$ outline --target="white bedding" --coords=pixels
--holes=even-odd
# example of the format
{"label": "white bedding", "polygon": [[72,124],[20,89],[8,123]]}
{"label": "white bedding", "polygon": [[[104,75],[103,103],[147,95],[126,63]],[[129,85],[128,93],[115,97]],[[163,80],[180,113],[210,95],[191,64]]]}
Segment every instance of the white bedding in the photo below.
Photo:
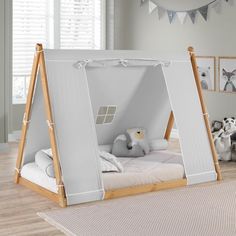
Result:
{"label": "white bedding", "polygon": [[[147,155],[143,157],[135,158],[119,158],[119,160],[123,166],[125,172],[119,173],[103,173],[103,178],[104,186],[105,190],[109,190],[114,189],[142,185],[174,180],[181,179],[184,177],[184,169],[181,154],[174,153],[167,151],[155,151],[157,152],[152,152]],[[53,192],[57,192],[56,183],[55,179],[49,177],[34,163],[31,163],[24,165],[21,171],[21,176],[26,179],[43,187],[52,191]]]}
{"label": "white bedding", "polygon": [[119,188],[123,188],[133,186],[156,183],[180,179],[184,178],[184,168],[182,162],[182,158],[180,154],[178,154],[166,151],[159,151],[157,152],[152,152],[148,154],[143,157],[135,158],[119,158],[120,161],[124,168],[124,172],[122,174],[118,173],[109,173],[103,174],[103,178],[104,186],[105,190],[115,189]]}

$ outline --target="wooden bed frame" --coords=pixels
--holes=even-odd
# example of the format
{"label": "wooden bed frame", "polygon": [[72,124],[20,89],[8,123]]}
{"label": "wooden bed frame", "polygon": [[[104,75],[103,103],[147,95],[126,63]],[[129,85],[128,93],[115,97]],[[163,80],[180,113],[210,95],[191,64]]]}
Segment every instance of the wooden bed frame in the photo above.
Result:
{"label": "wooden bed frame", "polygon": [[[44,53],[42,44],[37,44],[32,70],[27,100],[25,110],[22,128],[21,139],[19,145],[17,161],[16,160],[15,176],[14,180],[15,182],[33,190],[57,203],[62,207],[66,207],[67,203],[60,165],[55,135],[54,126],[49,93],[48,86]],[[53,159],[56,182],[58,188],[58,192],[57,194],[50,191],[21,177],[20,170],[21,170],[27,131],[31,114],[32,102],[38,70],[41,75],[41,80],[43,93],[46,112],[51,147],[52,149]],[[104,199],[109,199],[142,193],[167,189],[179,187],[187,185],[187,179],[179,179],[173,181],[151,184],[111,190],[105,192]],[[196,57],[193,48],[189,47],[188,49],[198,92],[203,114],[211,149],[216,172],[217,174],[217,180],[222,180],[221,172],[216,151],[215,148],[212,137],[210,127],[207,110],[204,101],[201,86],[199,75],[197,69]],[[173,112],[171,112],[169,118],[165,134],[165,139],[169,140],[174,121],[174,117]]]}

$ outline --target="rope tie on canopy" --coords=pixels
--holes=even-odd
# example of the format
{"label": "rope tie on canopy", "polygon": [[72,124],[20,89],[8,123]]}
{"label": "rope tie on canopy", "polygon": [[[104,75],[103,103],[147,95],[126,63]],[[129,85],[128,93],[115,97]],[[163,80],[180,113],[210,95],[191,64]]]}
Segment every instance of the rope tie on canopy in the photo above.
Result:
{"label": "rope tie on canopy", "polygon": [[65,186],[62,184],[57,184],[57,186],[58,188],[63,187]]}
{"label": "rope tie on canopy", "polygon": [[20,174],[20,169],[16,168],[15,167],[15,171],[19,174]]}
{"label": "rope tie on canopy", "polygon": [[52,129],[53,129],[54,123],[49,121],[48,119],[46,122],[49,128]]}
{"label": "rope tie on canopy", "polygon": [[34,54],[35,57],[38,53],[41,53],[45,51],[43,50],[36,50]]}
{"label": "rope tie on canopy", "polygon": [[210,117],[209,113],[203,113],[203,116],[207,116],[209,118]]}
{"label": "rope tie on canopy", "polygon": [[128,60],[122,59],[121,58],[119,62],[122,66],[127,67],[129,63]]}
{"label": "rope tie on canopy", "polygon": [[75,67],[78,69],[82,69],[82,68],[87,66],[88,63],[93,62],[92,60],[82,60],[84,61],[79,61],[74,64],[74,68]]}
{"label": "rope tie on canopy", "polygon": [[[80,69],[81,69],[87,66],[92,66],[96,67],[96,66],[100,67],[111,66],[118,66],[120,65],[124,67],[133,66],[141,66],[139,67],[147,66],[151,66],[156,67],[159,65],[163,66],[164,67],[169,67],[171,63],[171,61],[163,61],[155,59],[136,58],[132,59],[123,59],[111,58],[109,59],[105,59],[91,60],[85,59],[87,60],[81,60],[77,61],[74,65],[75,68]],[[140,64],[140,62],[145,62],[142,64]],[[109,63],[110,61],[110,65]],[[112,65],[111,63],[112,61]]]}
{"label": "rope tie on canopy", "polygon": [[26,117],[26,113],[24,113],[23,120],[24,121],[22,121],[25,126],[31,122],[31,120],[27,120]]}

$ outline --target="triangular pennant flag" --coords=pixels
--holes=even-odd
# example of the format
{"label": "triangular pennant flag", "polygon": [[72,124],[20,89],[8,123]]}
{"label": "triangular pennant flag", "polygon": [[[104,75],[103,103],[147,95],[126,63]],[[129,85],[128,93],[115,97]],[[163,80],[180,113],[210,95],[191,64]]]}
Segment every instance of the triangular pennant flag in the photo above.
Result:
{"label": "triangular pennant flag", "polygon": [[219,14],[221,11],[221,0],[219,0],[215,1],[215,2],[211,4],[211,6],[215,11],[215,12]]}
{"label": "triangular pennant flag", "polygon": [[170,25],[172,23],[174,18],[176,14],[176,12],[175,11],[171,11],[167,10],[167,14],[169,19]]}
{"label": "triangular pennant flag", "polygon": [[158,14],[159,20],[165,15],[165,9],[159,6],[157,6],[158,10]]}
{"label": "triangular pennant flag", "polygon": [[205,21],[207,21],[208,11],[208,5],[207,5],[205,6],[204,6],[198,9],[199,13],[201,14]]}
{"label": "triangular pennant flag", "polygon": [[192,11],[188,11],[188,14],[193,24],[195,23],[195,20],[197,11],[195,10],[190,10]]}
{"label": "triangular pennant flag", "polygon": [[151,14],[157,7],[157,5],[153,2],[150,0],[149,1],[149,14]]}
{"label": "triangular pennant flag", "polygon": [[185,12],[178,12],[176,13],[179,20],[181,24],[185,24],[184,23],[186,19],[187,13]]}

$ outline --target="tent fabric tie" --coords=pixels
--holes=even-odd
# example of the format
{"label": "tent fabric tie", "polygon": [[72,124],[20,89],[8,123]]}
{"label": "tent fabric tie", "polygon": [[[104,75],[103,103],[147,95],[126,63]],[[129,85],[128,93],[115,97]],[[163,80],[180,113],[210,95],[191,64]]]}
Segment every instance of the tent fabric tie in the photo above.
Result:
{"label": "tent fabric tie", "polygon": [[[159,65],[163,66],[164,67],[168,67],[171,65],[171,61],[164,61],[152,59],[148,59],[138,58],[136,59],[107,59],[93,60],[89,59],[77,61],[73,66],[77,69],[81,69],[86,67],[87,66],[91,63],[96,63],[104,67],[106,66],[106,62],[111,62],[113,61],[118,63],[111,65],[109,66],[114,66],[121,65],[125,67],[132,66],[142,66],[140,67],[147,66],[151,66],[155,67]],[[131,61],[140,61],[152,63],[152,64],[147,65],[143,64],[140,65],[136,63],[132,63]]]}
{"label": "tent fabric tie", "polygon": [[20,174],[20,169],[16,168],[15,167],[15,171],[19,174]]}
{"label": "tent fabric tie", "polygon": [[24,113],[23,120],[24,121],[22,121],[25,126],[29,123],[31,122],[31,120],[27,120],[26,117],[26,113]]}
{"label": "tent fabric tie", "polygon": [[210,118],[209,113],[203,113],[203,116],[207,116],[209,119],[209,116]]}
{"label": "tent fabric tie", "polygon": [[48,119],[46,122],[49,128],[52,129],[53,129],[54,123],[49,121]]}

